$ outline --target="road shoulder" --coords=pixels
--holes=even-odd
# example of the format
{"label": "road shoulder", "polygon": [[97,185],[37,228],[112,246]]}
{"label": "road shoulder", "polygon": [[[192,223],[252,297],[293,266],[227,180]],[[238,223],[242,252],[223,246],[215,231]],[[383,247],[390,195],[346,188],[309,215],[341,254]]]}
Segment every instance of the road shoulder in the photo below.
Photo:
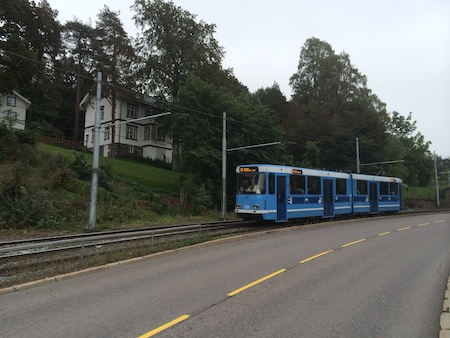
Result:
{"label": "road shoulder", "polygon": [[440,320],[440,333],[439,338],[450,338],[450,302],[449,298],[450,294],[450,276],[447,283],[443,305],[443,309]]}

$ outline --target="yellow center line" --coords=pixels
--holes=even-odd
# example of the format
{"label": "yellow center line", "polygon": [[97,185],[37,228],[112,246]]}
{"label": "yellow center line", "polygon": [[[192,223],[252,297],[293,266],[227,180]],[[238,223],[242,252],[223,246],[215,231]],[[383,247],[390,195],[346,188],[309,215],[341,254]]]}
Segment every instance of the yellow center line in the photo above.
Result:
{"label": "yellow center line", "polygon": [[442,223],[447,221],[445,220],[437,220],[439,221],[434,221],[434,223]]}
{"label": "yellow center line", "polygon": [[419,227],[429,225],[431,224],[428,222],[426,223],[418,224],[417,226]]}
{"label": "yellow center line", "polygon": [[362,242],[366,240],[367,239],[362,239],[352,242],[342,245],[342,248],[346,247]]}
{"label": "yellow center line", "polygon": [[300,263],[302,264],[304,263],[312,260],[327,254],[333,252],[333,250],[329,250],[324,252],[323,252],[316,255],[310,257],[306,259],[301,261]]}
{"label": "yellow center line", "polygon": [[255,281],[240,288],[234,291],[227,294],[227,296],[231,297],[245,290],[262,282],[273,277],[286,271],[286,269],[282,269]]}
{"label": "yellow center line", "polygon": [[177,318],[172,321],[165,324],[149,332],[138,337],[139,338],[147,338],[152,336],[164,330],[181,322],[185,320],[191,316],[187,315],[184,315]]}
{"label": "yellow center line", "polygon": [[386,232],[378,234],[378,236],[382,236],[392,233],[390,232]]}
{"label": "yellow center line", "polygon": [[401,231],[406,230],[411,228],[411,226],[407,226],[409,227],[405,227],[397,229],[397,231]]}

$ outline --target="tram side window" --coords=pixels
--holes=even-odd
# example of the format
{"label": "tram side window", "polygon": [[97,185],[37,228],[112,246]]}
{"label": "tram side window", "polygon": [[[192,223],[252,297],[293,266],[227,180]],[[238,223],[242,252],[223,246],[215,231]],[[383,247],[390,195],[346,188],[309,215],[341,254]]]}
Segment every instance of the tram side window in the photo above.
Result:
{"label": "tram side window", "polygon": [[348,182],[344,179],[341,179],[337,178],[336,181],[336,194],[339,195],[346,195],[347,193],[347,186],[346,182]]}
{"label": "tram side window", "polygon": [[268,182],[269,186],[269,194],[275,194],[275,174],[273,173],[269,173],[269,178]]}
{"label": "tram side window", "polygon": [[305,194],[305,176],[301,175],[290,175],[290,194],[292,195],[301,194]]}
{"label": "tram side window", "polygon": [[397,195],[399,194],[398,183],[390,183],[390,191],[391,195]]}
{"label": "tram side window", "polygon": [[389,183],[387,182],[380,182],[380,195],[389,195]]}
{"label": "tram side window", "polygon": [[368,190],[367,187],[367,181],[359,180],[357,180],[357,194],[362,195],[367,195]]}
{"label": "tram side window", "polygon": [[313,176],[309,176],[308,179],[308,194],[313,195],[320,195],[321,191],[321,178],[319,177]]}

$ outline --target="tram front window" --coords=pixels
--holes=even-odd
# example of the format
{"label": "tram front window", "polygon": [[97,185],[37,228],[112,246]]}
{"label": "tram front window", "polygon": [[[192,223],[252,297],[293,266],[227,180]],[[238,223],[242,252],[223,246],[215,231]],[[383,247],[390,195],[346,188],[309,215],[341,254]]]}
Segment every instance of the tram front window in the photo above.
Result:
{"label": "tram front window", "polygon": [[258,173],[256,174],[241,174],[237,176],[238,182],[238,193],[245,194],[264,194],[266,189],[265,178],[265,173]]}

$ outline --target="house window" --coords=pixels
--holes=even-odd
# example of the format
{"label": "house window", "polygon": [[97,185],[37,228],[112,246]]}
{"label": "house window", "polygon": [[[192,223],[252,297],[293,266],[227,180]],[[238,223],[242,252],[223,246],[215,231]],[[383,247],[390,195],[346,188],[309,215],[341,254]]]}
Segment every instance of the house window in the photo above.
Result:
{"label": "house window", "polygon": [[137,140],[137,136],[138,128],[137,126],[127,125],[127,129],[126,138],[129,139],[133,140]]}
{"label": "house window", "polygon": [[146,125],[144,128],[144,141],[147,141],[151,139],[151,125]]}
{"label": "house window", "polygon": [[138,106],[132,105],[133,104],[128,104],[127,107],[127,117],[133,118],[137,118],[138,116]]}
{"label": "house window", "polygon": [[109,127],[105,127],[104,138],[104,140],[109,140],[110,138],[110,127],[108,126]]}
{"label": "house window", "polygon": [[7,106],[10,106],[15,107],[16,105],[16,98],[12,96],[7,96]]}
{"label": "house window", "polygon": [[85,143],[87,147],[89,140],[89,134],[87,134],[85,138]]}
{"label": "house window", "polygon": [[104,119],[104,105],[100,106],[100,118],[103,119]]}
{"label": "house window", "polygon": [[133,146],[129,146],[128,148],[128,152],[131,154],[135,153],[134,152],[134,147]]}
{"label": "house window", "polygon": [[16,111],[9,110],[7,114],[9,118],[17,118],[18,114]]}
{"label": "house window", "polygon": [[93,127],[92,130],[92,137],[91,142],[93,145],[94,141],[95,130]]}
{"label": "house window", "polygon": [[145,108],[145,116],[151,116],[161,114],[161,109],[159,109],[155,107],[149,107]]}
{"label": "house window", "polygon": [[154,126],[151,130],[151,140],[153,141],[157,141],[158,139],[158,129],[155,127]]}

